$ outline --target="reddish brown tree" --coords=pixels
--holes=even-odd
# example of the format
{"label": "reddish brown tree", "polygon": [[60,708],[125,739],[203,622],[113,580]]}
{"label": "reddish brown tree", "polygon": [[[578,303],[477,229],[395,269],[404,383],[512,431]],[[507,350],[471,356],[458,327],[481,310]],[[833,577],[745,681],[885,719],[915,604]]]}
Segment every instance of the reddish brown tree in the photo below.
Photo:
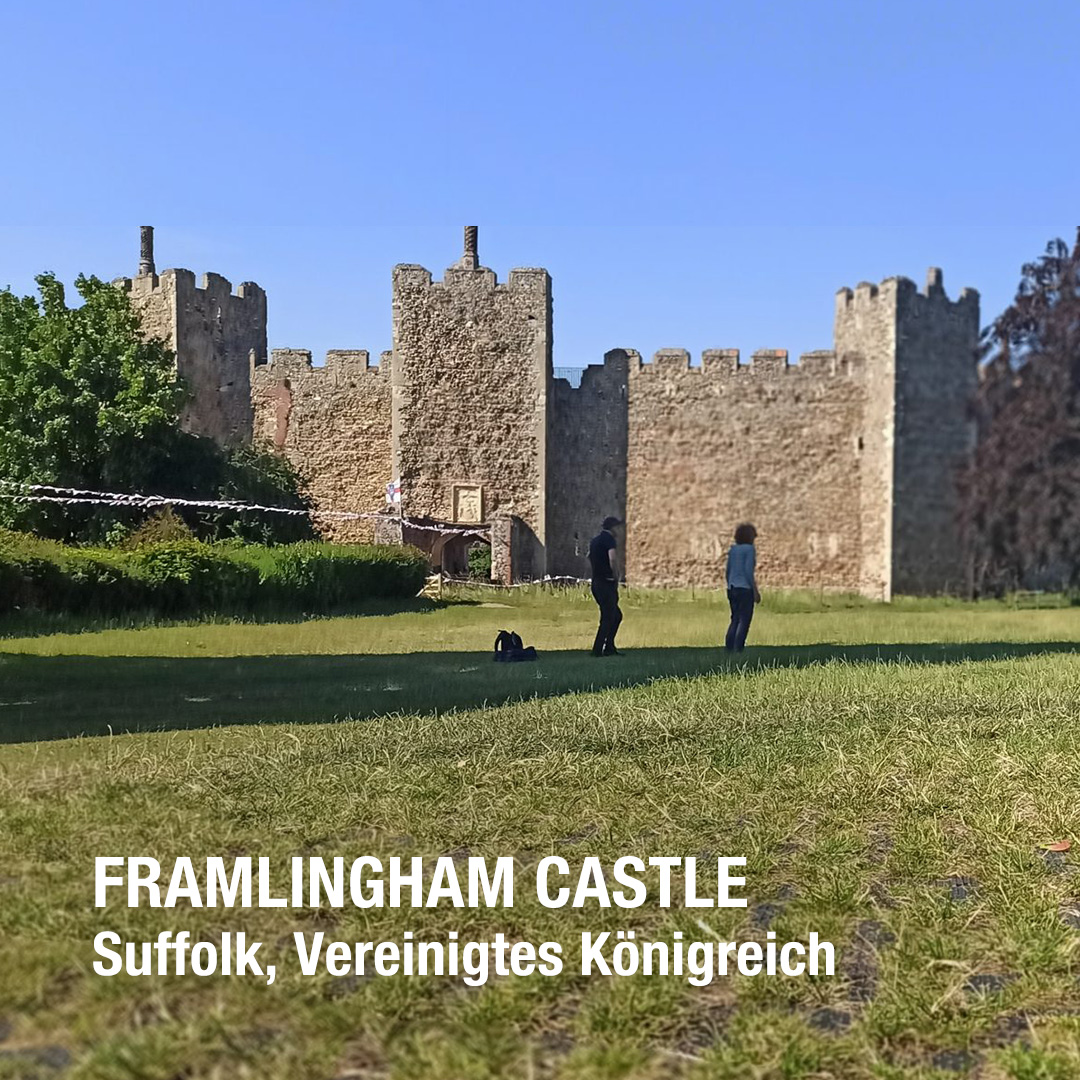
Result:
{"label": "reddish brown tree", "polygon": [[1029,584],[1047,587],[1074,587],[1080,584],[1080,228],[1072,250],[1062,239],[1051,241],[1040,260],[1025,265],[1015,301],[983,332],[980,385],[974,405],[978,436],[972,463],[963,476],[963,525],[972,560],[974,588],[977,594],[996,594]]}

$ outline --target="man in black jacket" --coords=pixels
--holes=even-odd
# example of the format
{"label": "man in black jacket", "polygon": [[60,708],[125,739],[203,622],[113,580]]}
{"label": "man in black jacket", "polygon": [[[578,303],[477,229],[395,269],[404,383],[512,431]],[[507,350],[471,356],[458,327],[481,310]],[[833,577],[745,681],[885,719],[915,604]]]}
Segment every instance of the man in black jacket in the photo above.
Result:
{"label": "man in black jacket", "polygon": [[623,616],[618,603],[618,578],[615,557],[617,542],[615,531],[624,524],[619,518],[609,516],[603,520],[601,532],[589,543],[589,558],[591,569],[591,590],[600,611],[599,625],[592,651],[594,656],[606,656],[619,655],[615,645],[615,637]]}

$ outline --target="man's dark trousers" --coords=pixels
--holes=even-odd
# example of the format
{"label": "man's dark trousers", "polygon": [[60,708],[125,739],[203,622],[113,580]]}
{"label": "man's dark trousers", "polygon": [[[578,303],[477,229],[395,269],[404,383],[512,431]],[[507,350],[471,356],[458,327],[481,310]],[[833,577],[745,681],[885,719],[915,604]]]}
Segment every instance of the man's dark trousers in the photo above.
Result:
{"label": "man's dark trousers", "polygon": [[728,651],[742,651],[747,637],[754,611],[754,591],[748,588],[729,588],[728,596],[731,613],[731,621],[727,632],[725,646]]}
{"label": "man's dark trousers", "polygon": [[597,655],[609,654],[615,651],[615,637],[622,619],[622,614],[618,604],[618,585],[616,581],[593,580],[591,587],[593,596],[600,610],[599,627],[594,641],[593,652]]}

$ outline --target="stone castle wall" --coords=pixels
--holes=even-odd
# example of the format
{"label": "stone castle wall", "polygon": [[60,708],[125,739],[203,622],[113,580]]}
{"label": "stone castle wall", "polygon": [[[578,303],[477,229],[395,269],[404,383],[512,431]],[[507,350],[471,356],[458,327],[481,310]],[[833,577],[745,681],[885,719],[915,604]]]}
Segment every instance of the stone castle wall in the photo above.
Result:
{"label": "stone castle wall", "polygon": [[489,269],[450,268],[439,283],[422,267],[402,265],[394,269],[393,330],[393,455],[395,475],[402,485],[402,511],[405,516],[465,522],[510,515],[520,520],[524,538],[515,548],[516,576],[542,576],[545,571],[547,468],[547,395],[551,369],[551,285],[546,270],[515,269],[503,285]]}
{"label": "stone castle wall", "polygon": [[[392,477],[390,353],[384,353],[379,365],[372,365],[365,350],[335,350],[327,352],[325,366],[313,367],[310,351],[274,349],[270,363],[255,367],[251,375],[255,442],[286,455],[302,477],[316,509],[366,513],[382,511],[385,504],[385,487]],[[340,521],[324,518],[316,520],[322,535],[337,542],[371,542],[375,536],[372,520]]]}
{"label": "stone castle wall", "polygon": [[177,354],[177,373],[192,393],[180,419],[185,429],[227,445],[240,445],[251,441],[252,421],[250,372],[253,357],[256,364],[265,362],[267,350],[266,317],[266,294],[258,285],[245,281],[234,294],[231,283],[219,274],[205,274],[198,288],[192,271],[172,268],[159,275],[148,273],[117,282],[128,291],[148,336],[161,337]]}
{"label": "stone castle wall", "polygon": [[[318,508],[372,513],[383,509],[386,482],[400,481],[404,518],[498,526],[500,576],[585,575],[587,544],[607,514],[628,518],[625,564],[629,584],[719,586],[734,526],[747,519],[758,525],[761,585],[849,590],[886,600],[895,592],[961,591],[967,566],[957,529],[957,472],[974,443],[969,407],[977,382],[978,294],[967,289],[951,302],[935,269],[921,294],[906,277],[841,290],[836,296],[833,351],[807,354],[794,365],[783,351],[760,351],[744,366],[736,350],[707,351],[697,367],[683,350],[662,351],[648,364],[631,350],[614,350],[584,372],[579,388],[552,376],[552,282],[544,269],[514,269],[504,285],[477,261],[475,228],[469,228],[464,257],[437,282],[422,266],[398,265],[393,274],[393,350],[374,366],[362,351],[332,351],[319,369],[305,351],[277,350],[266,364],[266,294],[248,282],[234,293],[227,279],[208,273],[199,289],[189,270],[153,271],[151,236],[137,277],[121,280],[142,317],[145,330],[178,350],[177,369],[195,393],[184,417],[187,428],[226,444],[256,440],[290,457]],[[371,540],[373,524],[321,521],[325,534],[337,540]]]}
{"label": "stone castle wall", "polygon": [[627,493],[628,432],[628,373],[638,354],[619,349],[606,353],[603,365],[591,365],[583,372],[580,387],[574,388],[565,379],[552,379],[549,421],[547,562],[549,574],[576,577],[588,576],[588,546],[605,516],[625,517]]}
{"label": "stone castle wall", "polygon": [[979,296],[973,289],[963,289],[954,303],[945,294],[941,270],[931,270],[923,293],[917,292],[913,283],[903,278],[898,293],[896,381],[896,418],[893,535],[894,556],[893,591],[909,594],[967,591],[969,570],[958,525],[959,497],[958,474],[974,448],[976,433],[972,407],[978,382]]}
{"label": "stone castle wall", "polygon": [[744,366],[735,350],[706,351],[699,367],[693,367],[685,350],[658,352],[652,362],[629,365],[629,445],[627,511],[627,579],[637,586],[722,586],[724,561],[737,523],[752,520],[759,530],[759,579],[767,586],[857,590],[863,568],[860,505],[861,459],[858,440],[866,397],[863,365],[841,361],[831,352],[810,353],[793,366],[782,351],[760,351]]}

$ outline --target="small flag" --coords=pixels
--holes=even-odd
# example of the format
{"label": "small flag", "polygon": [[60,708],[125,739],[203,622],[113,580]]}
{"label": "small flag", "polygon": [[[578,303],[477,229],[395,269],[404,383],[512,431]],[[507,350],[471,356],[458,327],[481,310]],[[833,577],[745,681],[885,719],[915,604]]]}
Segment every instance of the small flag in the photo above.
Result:
{"label": "small flag", "polygon": [[386,486],[386,501],[388,505],[396,505],[401,503],[401,488],[400,481],[391,481]]}

